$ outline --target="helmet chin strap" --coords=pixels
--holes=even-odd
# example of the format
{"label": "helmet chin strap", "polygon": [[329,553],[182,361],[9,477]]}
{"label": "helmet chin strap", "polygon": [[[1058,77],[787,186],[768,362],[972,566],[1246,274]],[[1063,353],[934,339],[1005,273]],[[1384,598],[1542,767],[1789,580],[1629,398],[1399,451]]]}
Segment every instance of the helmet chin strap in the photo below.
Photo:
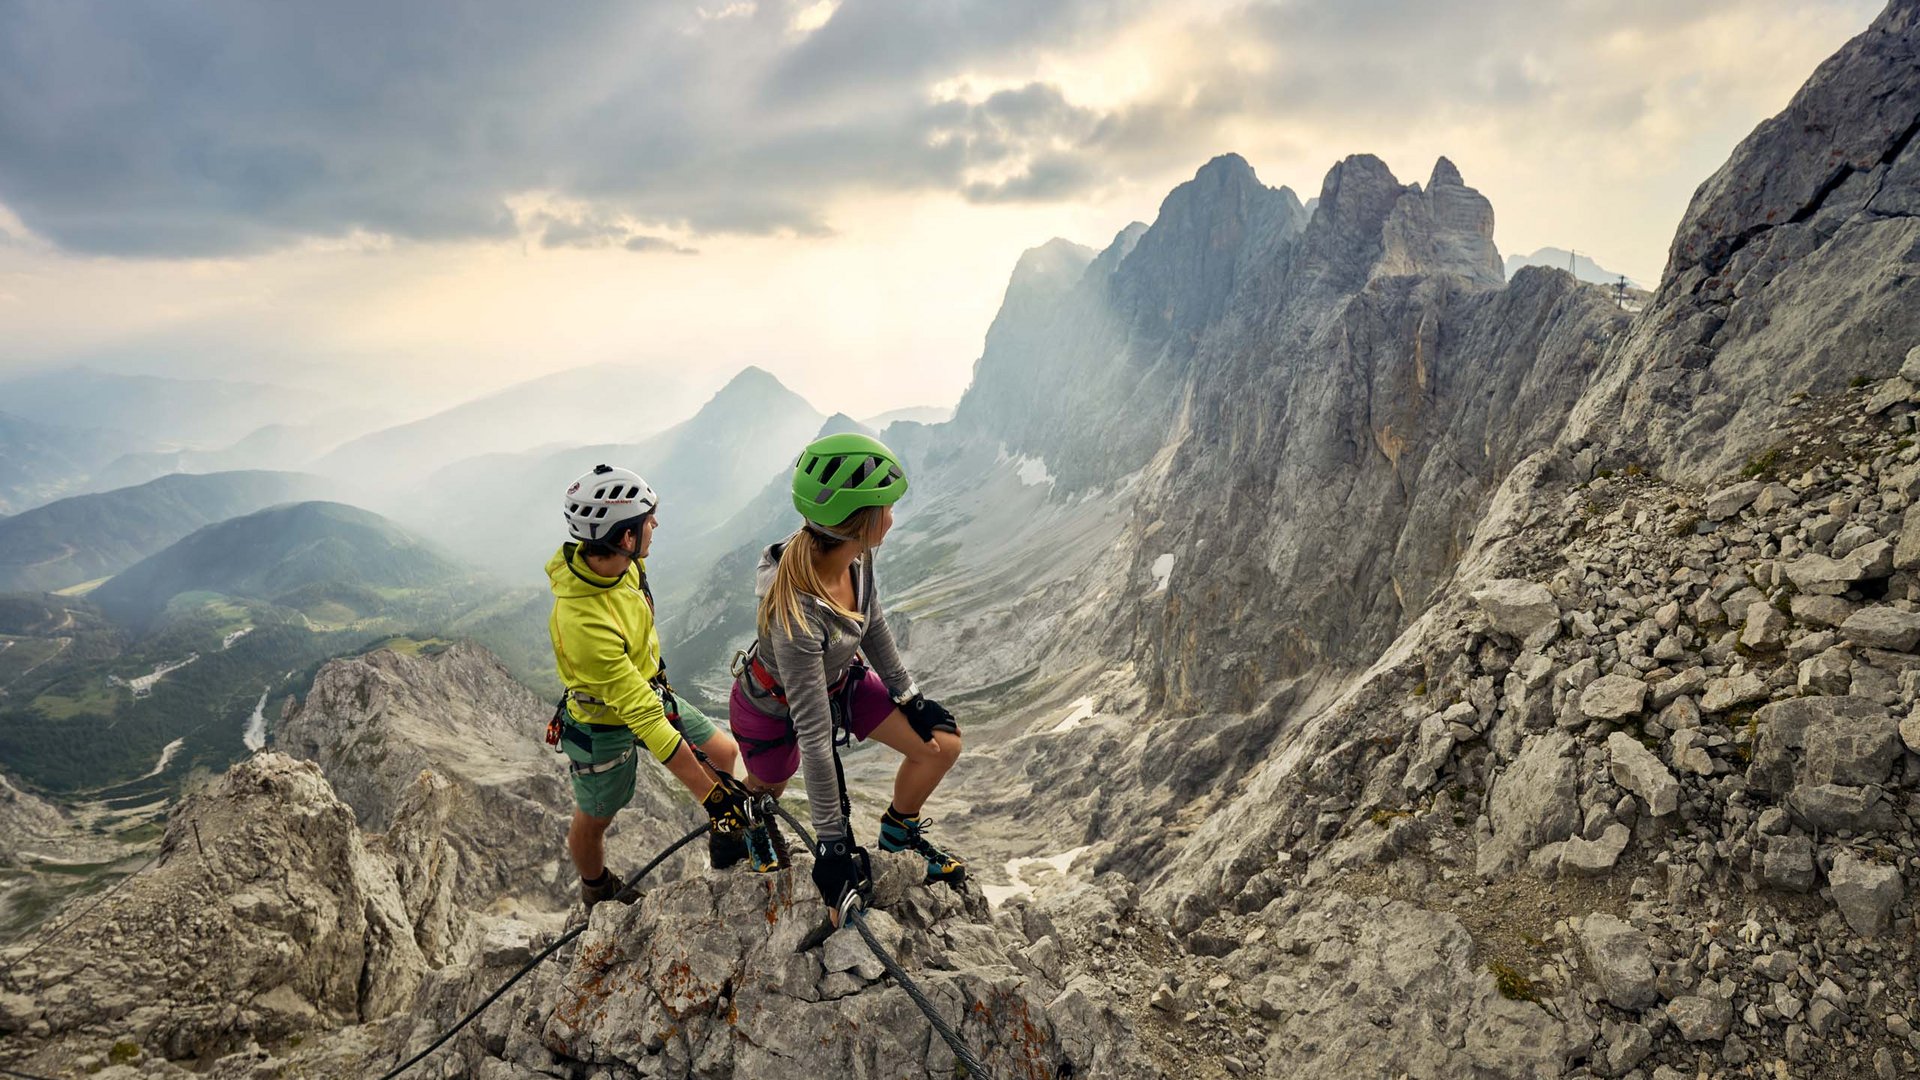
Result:
{"label": "helmet chin strap", "polygon": [[840,533],[810,521],[804,521],[803,525],[805,529],[819,536],[838,541],[847,542],[854,542],[858,540],[857,536]]}

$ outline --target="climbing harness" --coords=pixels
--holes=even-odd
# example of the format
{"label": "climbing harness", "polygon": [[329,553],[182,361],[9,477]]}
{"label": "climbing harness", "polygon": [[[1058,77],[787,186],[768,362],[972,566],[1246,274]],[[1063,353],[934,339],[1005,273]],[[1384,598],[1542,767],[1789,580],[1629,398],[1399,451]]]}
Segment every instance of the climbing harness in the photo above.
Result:
{"label": "climbing harness", "polygon": [[[851,744],[851,705],[853,692],[863,683],[869,669],[857,653],[842,677],[826,689],[832,715],[835,747]],[[730,669],[737,679],[743,674],[752,678],[765,694],[784,706],[789,703],[784,690],[757,655],[758,647],[756,643],[738,652]],[[797,740],[791,714],[778,718],[783,724],[782,734],[769,738],[756,738],[735,732],[735,740],[754,753],[765,753],[794,744]]]}

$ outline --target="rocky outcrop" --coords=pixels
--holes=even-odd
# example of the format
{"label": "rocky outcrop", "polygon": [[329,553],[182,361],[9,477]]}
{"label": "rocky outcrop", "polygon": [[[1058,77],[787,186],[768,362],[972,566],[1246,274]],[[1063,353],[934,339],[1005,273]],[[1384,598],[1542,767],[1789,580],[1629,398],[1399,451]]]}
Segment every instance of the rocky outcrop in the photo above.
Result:
{"label": "rocky outcrop", "polygon": [[1920,222],[1920,2],[1893,0],[1871,26],[1823,64],[1780,114],[1760,125],[1697,191],[1676,235],[1660,287],[1577,410],[1570,433],[1695,484],[1729,472],[1776,441],[1782,411],[1795,393],[1831,394],[1857,379],[1897,378],[1907,352],[1920,337],[1920,309],[1910,294]]}
{"label": "rocky outcrop", "polygon": [[[1576,485],[1512,486],[1461,581],[1332,706],[1304,709],[1239,797],[1216,804],[1144,898],[1195,943],[1230,938],[1251,914],[1331,891],[1387,896],[1460,917],[1480,957],[1515,995],[1540,999],[1554,1015],[1598,1020],[1578,1052],[1612,1075],[1688,1065],[1703,1048],[1730,1066],[1779,1059],[1816,1076],[1828,1069],[1903,1076],[1920,1065],[1900,1018],[1920,1007],[1920,984],[1883,974],[1913,962],[1911,885],[1920,875],[1920,764],[1901,731],[1920,703],[1920,642],[1846,637],[1840,611],[1802,605],[1792,567],[1886,549],[1903,527],[1919,455],[1910,405],[1877,412],[1865,389],[1800,404],[1781,433],[1794,449],[1773,458],[1765,480],[1787,494],[1749,501],[1716,522],[1707,513],[1723,486],[1695,490],[1639,473]],[[1920,612],[1920,576],[1869,554],[1820,594],[1852,611]],[[1562,632],[1550,639],[1486,597],[1528,595],[1523,579],[1552,595]],[[1762,648],[1748,634],[1764,616],[1777,631]]]}
{"label": "rocky outcrop", "polygon": [[[431,774],[446,789],[436,797],[444,804],[442,828],[454,860],[449,878],[461,904],[478,907],[506,897],[538,900],[538,906],[563,906],[572,900],[578,885],[563,843],[573,806],[564,760],[541,742],[550,708],[513,679],[499,660],[477,645],[462,642],[430,656],[382,650],[327,663],[316,675],[307,696],[274,730],[274,748],[319,763],[366,830],[383,833],[405,813],[422,774]],[[610,857],[618,864],[636,863],[696,823],[690,802],[674,800],[663,785],[642,784],[609,835]]]}
{"label": "rocky outcrop", "polygon": [[1494,218],[1492,204],[1475,189],[1466,186],[1456,166],[1444,156],[1437,161],[1425,191],[1416,189],[1397,201],[1384,227],[1382,256],[1372,269],[1373,276],[1416,274],[1448,274],[1486,286],[1498,286],[1505,281],[1504,266],[1493,242]]}
{"label": "rocky outcrop", "polygon": [[[185,799],[168,822],[163,859],[38,953],[9,967],[0,981],[0,1028],[17,1047],[76,1041],[125,1039],[140,1053],[168,1059],[199,1058],[312,1030],[377,1019],[406,1008],[435,958],[420,947],[423,935],[443,959],[455,927],[436,915],[431,933],[415,925],[411,912],[432,911],[440,879],[429,870],[401,881],[388,857],[364,842],[351,809],[336,798],[316,765],[265,752],[236,765],[212,787]],[[430,868],[448,861],[429,836],[409,836],[402,842]]]}

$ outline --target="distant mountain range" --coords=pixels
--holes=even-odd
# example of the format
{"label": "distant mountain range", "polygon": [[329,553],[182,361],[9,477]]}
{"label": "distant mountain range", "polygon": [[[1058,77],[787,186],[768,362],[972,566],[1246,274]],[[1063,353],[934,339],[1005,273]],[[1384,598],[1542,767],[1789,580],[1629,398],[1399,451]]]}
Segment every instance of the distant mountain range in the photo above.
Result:
{"label": "distant mountain range", "polygon": [[[77,367],[12,377],[0,382],[0,402],[14,415],[32,417],[36,423],[74,429],[100,429],[119,433],[130,442],[161,446],[217,447],[231,444],[268,423],[290,416],[311,417],[326,411],[341,416],[340,406],[305,390],[259,383],[118,374]],[[356,406],[348,411],[378,422],[379,409]],[[124,447],[108,455],[108,459],[134,447]]]}
{"label": "distant mountain range", "polygon": [[[1528,255],[1510,254],[1505,261],[1505,274],[1509,280],[1523,267],[1538,266],[1571,271],[1578,280],[1594,284],[1615,285],[1623,275],[1600,266],[1587,256],[1554,247],[1543,247]],[[1643,289],[1647,286],[1629,277],[1628,284],[1631,288]]]}
{"label": "distant mountain range", "polygon": [[[95,469],[118,456],[150,445],[119,431],[62,427],[29,419],[12,411],[0,411],[0,512],[16,513],[83,489],[86,477]],[[17,407],[14,401],[0,396],[10,409]]]}
{"label": "distant mountain range", "polygon": [[[405,500],[381,506],[397,520],[436,538],[459,537],[462,551],[516,582],[538,578],[540,565],[565,536],[559,497],[566,483],[601,462],[634,469],[646,478],[661,496],[661,530],[655,544],[656,557],[670,563],[688,557],[692,540],[725,520],[753,497],[782,464],[789,464],[825,418],[766,371],[749,366],[686,420],[641,442],[615,442],[478,457],[430,474]],[[597,404],[599,415],[619,415],[618,399]],[[644,397],[635,396],[635,411],[645,407]]]}
{"label": "distant mountain range", "polygon": [[565,371],[520,383],[422,419],[367,434],[337,447],[312,464],[315,472],[366,481],[387,477],[402,487],[437,469],[485,454],[525,452],[537,447],[637,440],[659,432],[696,405],[699,392],[683,381],[662,376],[659,372],[627,365],[603,364]]}
{"label": "distant mountain range", "polygon": [[298,470],[312,462],[334,444],[332,430],[321,425],[274,423],[259,428],[229,446],[211,450],[182,449],[124,454],[92,472],[84,483],[87,491],[108,491],[144,483],[155,478],[182,473],[201,474],[237,470]]}
{"label": "distant mountain range", "polygon": [[168,476],[122,490],[66,498],[0,521],[0,592],[56,590],[113,574],[206,526],[279,503],[314,498],[334,485],[311,475],[263,471],[238,471],[200,475]]}
{"label": "distant mountain range", "polygon": [[313,501],[273,507],[209,526],[126,569],[87,597],[113,618],[136,627],[150,625],[176,596],[190,592],[207,592],[299,606],[298,601],[322,598],[323,591],[345,595],[350,602],[377,599],[379,590],[419,588],[450,582],[466,572],[447,557],[375,513],[338,503]]}

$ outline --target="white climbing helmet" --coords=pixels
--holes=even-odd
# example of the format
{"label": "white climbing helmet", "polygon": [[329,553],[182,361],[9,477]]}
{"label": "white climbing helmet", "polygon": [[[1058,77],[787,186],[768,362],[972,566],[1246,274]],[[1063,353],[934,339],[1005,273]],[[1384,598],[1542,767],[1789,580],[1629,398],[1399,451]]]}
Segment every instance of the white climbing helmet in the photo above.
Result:
{"label": "white climbing helmet", "polygon": [[651,513],[659,503],[657,495],[644,479],[630,470],[600,464],[571,484],[567,489],[564,504],[569,536],[578,541],[603,540]]}

